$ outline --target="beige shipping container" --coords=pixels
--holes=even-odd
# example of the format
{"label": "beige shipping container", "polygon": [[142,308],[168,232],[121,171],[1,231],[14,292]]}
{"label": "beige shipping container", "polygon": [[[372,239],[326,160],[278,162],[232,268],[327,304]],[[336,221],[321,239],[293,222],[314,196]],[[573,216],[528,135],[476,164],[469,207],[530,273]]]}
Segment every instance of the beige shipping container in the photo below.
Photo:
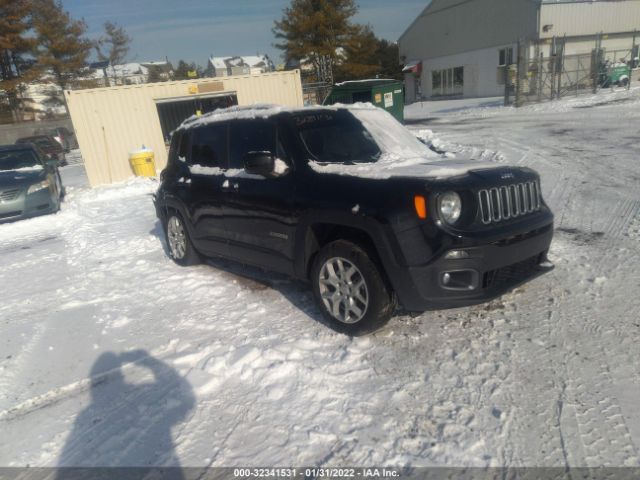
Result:
{"label": "beige shipping container", "polygon": [[167,163],[167,151],[160,121],[157,105],[168,102],[220,96],[236,96],[238,105],[243,106],[261,103],[298,107],[303,106],[303,100],[300,71],[274,72],[274,73],[146,84],[82,90],[66,91],[65,95],[91,187],[125,180],[133,175],[128,159],[130,151],[138,149],[143,145],[154,150],[157,172],[161,171]]}

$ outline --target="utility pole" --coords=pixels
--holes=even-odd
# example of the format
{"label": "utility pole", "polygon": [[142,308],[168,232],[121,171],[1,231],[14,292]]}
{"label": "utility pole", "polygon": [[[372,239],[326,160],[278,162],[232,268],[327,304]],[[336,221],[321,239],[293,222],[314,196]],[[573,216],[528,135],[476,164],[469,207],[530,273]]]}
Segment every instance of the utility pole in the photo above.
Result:
{"label": "utility pole", "polygon": [[518,39],[517,46],[516,74],[515,97],[515,106],[520,108],[521,104],[521,75],[528,73],[528,65],[525,65],[524,58],[522,54],[522,46],[523,42],[522,39]]}
{"label": "utility pole", "polygon": [[554,36],[552,40],[550,60],[551,64],[551,68],[550,91],[550,100],[553,100],[555,97],[555,83],[557,64],[557,52],[556,37]]}
{"label": "utility pole", "polygon": [[593,94],[597,93],[598,89],[600,73],[601,49],[601,34],[596,34],[596,43],[593,57],[592,61],[592,65],[593,73],[592,71],[593,79]]}
{"label": "utility pole", "polygon": [[565,43],[566,45],[566,34],[562,41],[562,42],[558,56],[558,71],[557,98],[559,99],[561,98],[562,78],[564,67]]}
{"label": "utility pole", "polygon": [[635,59],[639,56],[638,54],[636,42],[637,30],[634,29],[633,36],[633,40],[631,54],[631,59],[629,75],[629,80],[627,85],[627,89],[630,90],[633,76],[633,69],[639,67]]}

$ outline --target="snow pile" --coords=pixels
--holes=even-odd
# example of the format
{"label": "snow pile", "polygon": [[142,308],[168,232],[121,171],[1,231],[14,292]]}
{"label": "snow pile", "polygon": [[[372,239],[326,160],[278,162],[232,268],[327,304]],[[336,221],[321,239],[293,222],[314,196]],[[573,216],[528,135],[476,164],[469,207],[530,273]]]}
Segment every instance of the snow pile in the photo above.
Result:
{"label": "snow pile", "polygon": [[447,150],[446,144],[436,137],[433,131],[428,129],[421,129],[413,132],[416,137],[423,143],[429,147],[434,152],[447,158],[454,158],[456,157],[454,153]]}

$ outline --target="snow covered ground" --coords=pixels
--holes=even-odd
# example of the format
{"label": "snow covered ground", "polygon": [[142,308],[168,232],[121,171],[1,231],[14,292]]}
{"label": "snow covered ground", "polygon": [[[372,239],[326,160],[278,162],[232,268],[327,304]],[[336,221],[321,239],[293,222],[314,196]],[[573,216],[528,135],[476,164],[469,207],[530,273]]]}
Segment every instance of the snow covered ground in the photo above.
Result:
{"label": "snow covered ground", "polygon": [[521,108],[502,108],[496,100],[435,102],[409,106],[406,113],[411,127],[457,157],[528,165],[541,172],[544,195],[556,214],[556,234],[551,253],[556,270],[489,304],[410,317],[396,316],[385,330],[368,337],[351,339],[333,332],[323,325],[306,288],[287,279],[220,261],[189,269],[178,268],[166,256],[151,201],[154,181],[141,180],[90,190],[78,161],[62,170],[68,196],[59,214],[0,226],[0,266],[3,297],[0,306],[0,466],[113,465],[253,466],[277,465],[640,466],[640,229],[640,164],[638,160],[640,89]]}

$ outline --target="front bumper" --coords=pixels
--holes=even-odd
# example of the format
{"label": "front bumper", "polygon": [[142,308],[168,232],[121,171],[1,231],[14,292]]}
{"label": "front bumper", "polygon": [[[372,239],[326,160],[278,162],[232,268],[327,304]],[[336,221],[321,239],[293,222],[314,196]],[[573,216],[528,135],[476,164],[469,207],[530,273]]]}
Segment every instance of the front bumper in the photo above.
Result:
{"label": "front bumper", "polygon": [[23,219],[46,214],[53,213],[56,208],[56,203],[50,189],[47,188],[27,195],[26,189],[21,189],[16,195],[4,200],[0,201],[0,223]]}
{"label": "front bumper", "polygon": [[[408,311],[419,311],[461,307],[486,302],[554,268],[546,259],[553,235],[552,222],[516,238],[506,239],[485,244],[458,248],[468,253],[468,258],[448,259],[444,254],[425,266],[405,267],[395,272],[393,283],[400,302]],[[446,273],[450,277],[447,283]]]}

